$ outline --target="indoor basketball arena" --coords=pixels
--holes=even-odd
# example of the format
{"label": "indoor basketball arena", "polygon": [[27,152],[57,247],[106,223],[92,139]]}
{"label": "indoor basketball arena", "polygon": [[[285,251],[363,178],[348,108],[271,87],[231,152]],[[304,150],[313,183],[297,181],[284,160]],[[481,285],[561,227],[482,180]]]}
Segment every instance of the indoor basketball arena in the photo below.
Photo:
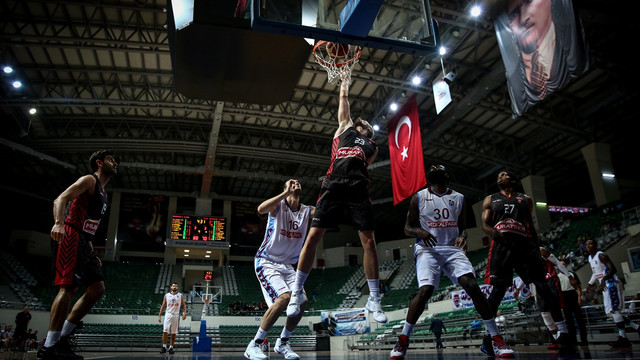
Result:
{"label": "indoor basketball arena", "polygon": [[0,225],[0,359],[68,360],[97,359],[334,359],[640,359],[640,208],[637,142],[631,107],[639,100],[629,35],[637,33],[637,17],[601,1],[578,0],[96,0],[90,1],[0,0],[1,164],[0,193],[5,200]]}

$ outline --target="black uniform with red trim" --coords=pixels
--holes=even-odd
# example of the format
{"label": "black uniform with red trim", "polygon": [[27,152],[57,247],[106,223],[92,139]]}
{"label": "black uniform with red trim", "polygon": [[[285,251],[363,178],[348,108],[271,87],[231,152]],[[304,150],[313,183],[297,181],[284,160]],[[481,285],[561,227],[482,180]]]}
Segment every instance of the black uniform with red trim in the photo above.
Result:
{"label": "black uniform with red trim", "polygon": [[352,125],[342,133],[333,139],[331,160],[331,164],[323,181],[314,216],[312,220],[312,227],[327,228],[336,228],[343,217],[343,211],[347,209],[347,214],[351,219],[352,223],[356,230],[373,230],[375,226],[368,189],[369,180],[367,159],[375,154],[377,147],[374,141],[358,132]]}
{"label": "black uniform with red trim", "polygon": [[[560,280],[558,276],[558,272],[553,263],[549,260],[545,260],[544,264],[546,273],[545,277],[550,289],[554,295],[554,299],[559,299],[559,304],[561,308],[565,308],[564,297],[560,283]],[[539,303],[543,305],[545,300],[543,296],[541,296],[540,292],[536,292],[536,298]],[[547,306],[540,305],[541,308],[545,308]]]}
{"label": "black uniform with red trim", "polygon": [[55,285],[90,285],[104,279],[101,267],[97,256],[93,251],[90,244],[100,224],[101,220],[107,209],[107,194],[96,175],[92,174],[97,182],[92,196],[87,191],[76,198],[69,207],[64,221],[65,237],[60,243],[52,240],[53,251],[56,255],[55,262]]}
{"label": "black uniform with red trim", "polygon": [[508,196],[499,192],[491,195],[491,202],[490,207],[492,216],[491,223],[503,235],[504,241],[492,241],[485,277],[485,283],[495,285],[507,286],[512,284],[514,270],[526,284],[544,280],[546,276],[545,261],[541,256],[537,239],[533,239],[532,225],[529,221],[530,215],[529,205],[526,199],[526,195],[518,192]]}

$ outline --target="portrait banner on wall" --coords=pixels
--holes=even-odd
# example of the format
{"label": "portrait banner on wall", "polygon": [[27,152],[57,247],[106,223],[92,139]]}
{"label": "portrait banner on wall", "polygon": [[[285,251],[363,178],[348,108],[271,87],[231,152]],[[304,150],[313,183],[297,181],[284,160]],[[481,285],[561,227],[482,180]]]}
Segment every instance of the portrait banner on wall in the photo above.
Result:
{"label": "portrait banner on wall", "polygon": [[590,56],[584,31],[579,18],[574,11],[572,0],[506,0],[506,11],[493,20],[497,38],[504,64],[514,117],[519,117],[527,110],[570,81],[584,73],[590,67]]}
{"label": "portrait banner on wall", "polygon": [[121,197],[117,239],[122,245],[122,250],[130,250],[163,251],[166,237],[166,231],[168,212],[168,198],[160,195],[136,194],[123,193]]}

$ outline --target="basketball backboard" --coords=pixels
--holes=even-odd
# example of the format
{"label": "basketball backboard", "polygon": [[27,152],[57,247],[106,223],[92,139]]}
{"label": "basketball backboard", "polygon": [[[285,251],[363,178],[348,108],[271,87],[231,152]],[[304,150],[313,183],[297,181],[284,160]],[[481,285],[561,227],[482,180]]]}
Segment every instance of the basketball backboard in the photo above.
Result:
{"label": "basketball backboard", "polygon": [[431,16],[428,0],[261,0],[255,0],[252,4],[251,13],[252,29],[255,30],[298,37],[335,42],[419,55],[426,55],[433,52],[439,43],[436,25]]}
{"label": "basketball backboard", "polygon": [[437,27],[431,16],[428,0],[227,0],[223,1],[201,0],[168,0],[168,34],[176,89],[185,96],[196,99],[267,104],[277,104],[289,100],[312,51],[313,45],[304,39],[321,40],[423,56],[431,56],[439,44]]}
{"label": "basketball backboard", "polygon": [[208,303],[215,304],[222,304],[222,286],[211,286],[208,281],[205,285],[193,285],[190,294],[192,298],[193,303],[200,304]]}

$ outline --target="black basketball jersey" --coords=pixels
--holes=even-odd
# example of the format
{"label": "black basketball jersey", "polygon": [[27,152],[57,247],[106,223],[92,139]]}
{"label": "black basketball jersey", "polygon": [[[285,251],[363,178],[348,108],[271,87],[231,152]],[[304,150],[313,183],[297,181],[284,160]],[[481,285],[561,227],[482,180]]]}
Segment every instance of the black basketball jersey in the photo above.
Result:
{"label": "black basketball jersey", "polygon": [[86,192],[77,197],[71,204],[64,223],[74,228],[92,235],[95,235],[101,220],[107,208],[107,194],[102,187],[99,178],[93,173],[96,183],[93,196]]}
{"label": "black basketball jersey", "polygon": [[499,192],[491,195],[491,203],[490,207],[492,216],[492,222],[495,228],[503,234],[514,234],[530,238],[532,237],[530,230],[531,225],[528,220],[530,215],[529,205],[526,199],[526,195],[522,193],[514,193],[509,197]]}
{"label": "black basketball jersey", "polygon": [[332,181],[351,180],[364,181],[368,183],[369,178],[367,169],[368,165],[367,159],[375,153],[377,146],[372,140],[358,132],[355,127],[351,126],[338,136],[333,139],[332,149],[331,164],[327,172],[327,178]]}

